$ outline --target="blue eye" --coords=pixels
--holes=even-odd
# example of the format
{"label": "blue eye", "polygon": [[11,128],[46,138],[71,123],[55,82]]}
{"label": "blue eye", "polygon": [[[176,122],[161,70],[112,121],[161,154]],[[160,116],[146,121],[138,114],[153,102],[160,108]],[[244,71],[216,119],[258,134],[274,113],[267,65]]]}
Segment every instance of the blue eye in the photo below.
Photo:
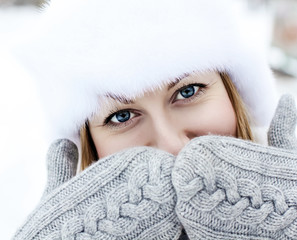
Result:
{"label": "blue eye", "polygon": [[198,86],[191,85],[189,86],[188,86],[179,91],[179,92],[176,98],[178,100],[182,99],[189,98],[195,95],[199,88]]}
{"label": "blue eye", "polygon": [[127,110],[123,110],[125,111],[120,111],[114,114],[114,115],[111,119],[112,122],[117,123],[122,123],[127,121],[131,119],[130,118],[134,116],[136,114],[134,114]]}

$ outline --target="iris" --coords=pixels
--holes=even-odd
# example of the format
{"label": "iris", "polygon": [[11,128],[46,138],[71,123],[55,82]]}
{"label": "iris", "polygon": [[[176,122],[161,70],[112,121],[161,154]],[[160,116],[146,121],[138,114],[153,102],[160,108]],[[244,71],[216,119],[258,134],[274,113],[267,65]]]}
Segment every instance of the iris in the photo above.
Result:
{"label": "iris", "polygon": [[195,87],[193,86],[189,86],[180,91],[180,93],[184,98],[188,98],[193,96],[195,93]]}
{"label": "iris", "polygon": [[130,115],[131,115],[129,111],[122,111],[117,113],[116,112],[115,116],[119,123],[120,122],[124,122],[129,120],[130,119]]}

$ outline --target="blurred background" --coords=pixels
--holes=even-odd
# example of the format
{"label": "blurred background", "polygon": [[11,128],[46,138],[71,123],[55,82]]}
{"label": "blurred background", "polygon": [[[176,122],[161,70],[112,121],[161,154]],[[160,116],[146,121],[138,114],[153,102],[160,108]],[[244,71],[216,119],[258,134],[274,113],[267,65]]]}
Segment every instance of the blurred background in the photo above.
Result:
{"label": "blurred background", "polygon": [[[5,47],[17,38],[17,34],[23,27],[34,23],[36,17],[40,12],[46,1],[41,0],[0,0],[0,84],[0,109],[1,113],[0,122],[0,154],[1,158],[0,171],[0,215],[1,239],[10,239],[17,228],[22,223],[38,202],[45,184],[46,178],[45,157],[47,149],[50,143],[46,140],[46,123],[44,114],[38,100],[38,95],[32,80],[25,69],[21,68]],[[290,93],[297,99],[297,0],[237,0],[253,17],[255,30],[255,36],[262,38],[264,44],[267,48],[268,59],[277,79],[277,86],[279,94]]]}

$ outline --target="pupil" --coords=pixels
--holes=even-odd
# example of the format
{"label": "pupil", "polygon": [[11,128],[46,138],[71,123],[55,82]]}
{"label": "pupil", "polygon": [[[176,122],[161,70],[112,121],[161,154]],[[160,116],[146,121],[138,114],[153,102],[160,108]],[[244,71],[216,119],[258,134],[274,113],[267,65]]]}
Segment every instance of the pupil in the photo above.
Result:
{"label": "pupil", "polygon": [[181,91],[181,95],[185,98],[188,98],[194,95],[195,91],[195,90],[194,86],[190,86],[186,88]]}
{"label": "pupil", "polygon": [[116,116],[117,120],[120,122],[124,122],[130,119],[130,112],[128,111],[122,111],[124,112],[117,113]]}

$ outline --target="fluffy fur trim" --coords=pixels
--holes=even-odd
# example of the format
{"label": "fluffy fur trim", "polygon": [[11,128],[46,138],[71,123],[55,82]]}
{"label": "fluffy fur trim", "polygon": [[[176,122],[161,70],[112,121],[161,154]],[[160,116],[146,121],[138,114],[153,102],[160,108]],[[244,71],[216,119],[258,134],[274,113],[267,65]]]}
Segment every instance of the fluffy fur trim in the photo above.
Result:
{"label": "fluffy fur trim", "polygon": [[271,117],[275,106],[275,97],[273,76],[268,66],[264,50],[260,50],[255,44],[250,42],[250,32],[246,32],[242,20],[234,7],[234,2],[226,0],[111,0],[106,1],[96,0],[53,0],[51,5],[43,14],[38,27],[36,27],[29,41],[15,50],[16,55],[34,75],[40,84],[42,94],[47,110],[59,137],[66,137],[72,139],[78,136],[78,130],[88,117],[100,110],[99,97],[110,93],[131,98],[141,94],[145,91],[157,88],[173,80],[178,76],[195,71],[203,71],[214,70],[227,72],[231,77],[248,108],[257,125],[267,124]]}

